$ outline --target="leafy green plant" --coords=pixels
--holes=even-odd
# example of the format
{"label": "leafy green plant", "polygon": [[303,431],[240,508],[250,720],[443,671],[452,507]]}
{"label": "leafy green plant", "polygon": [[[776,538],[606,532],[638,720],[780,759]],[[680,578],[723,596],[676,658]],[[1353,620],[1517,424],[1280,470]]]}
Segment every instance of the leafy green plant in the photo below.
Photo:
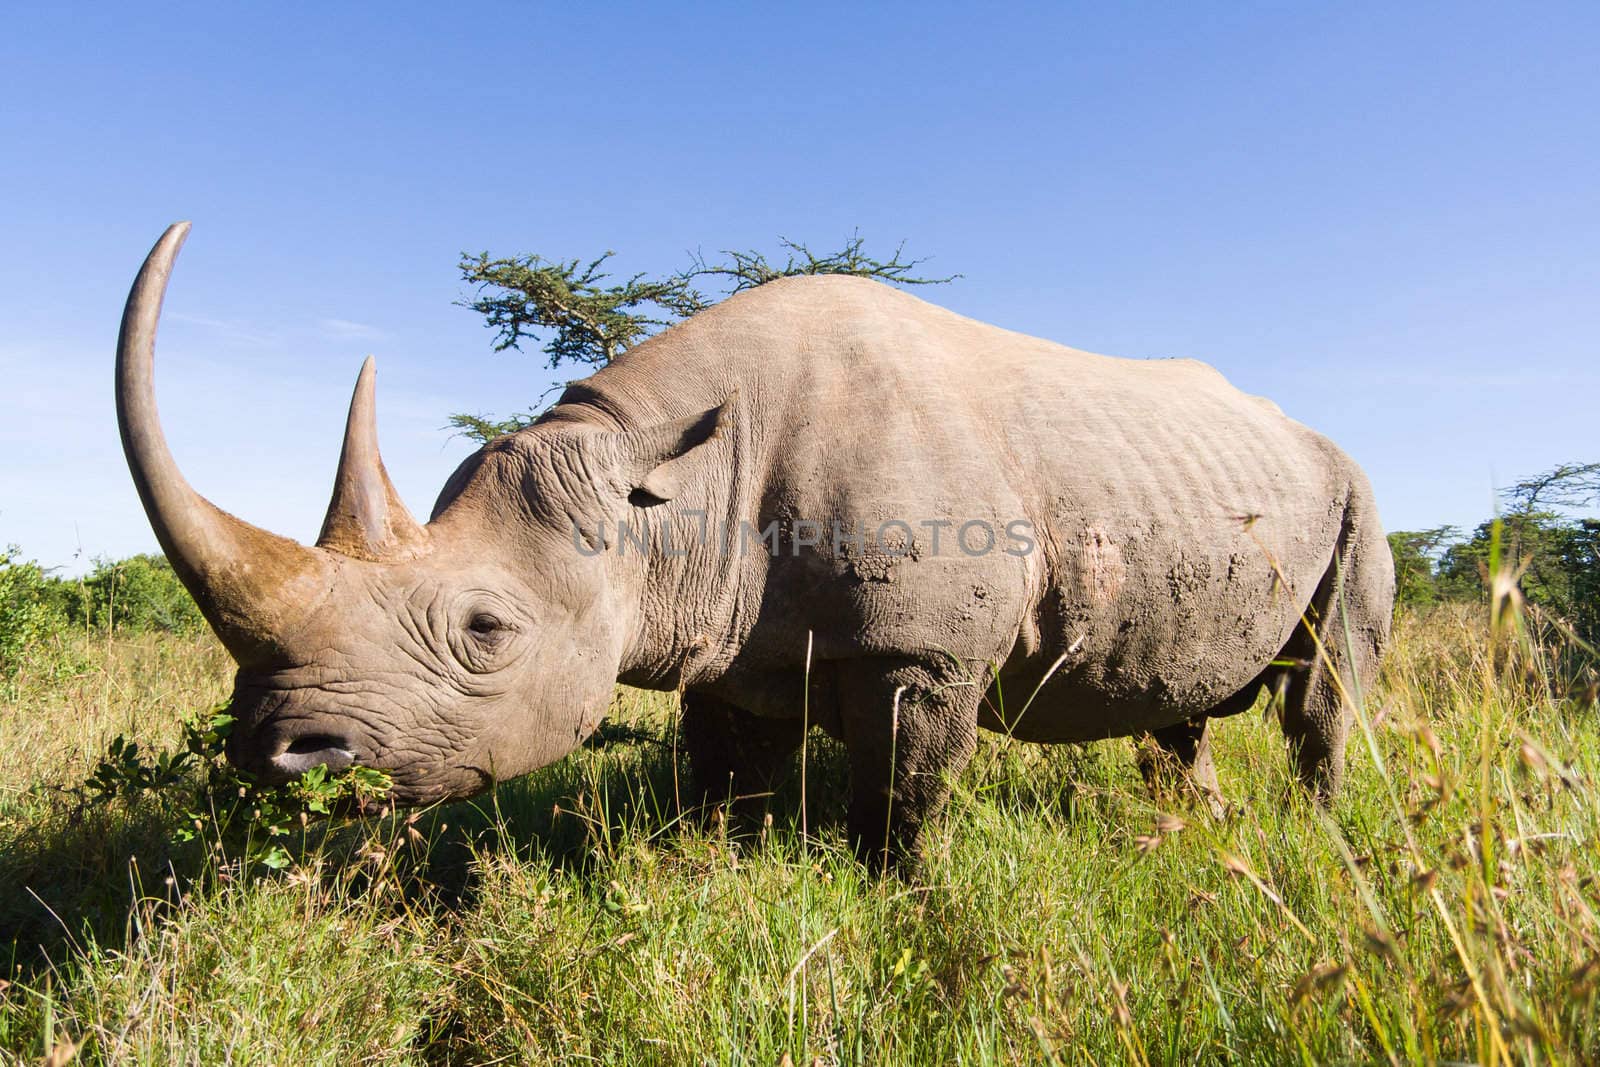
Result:
{"label": "leafy green plant", "polygon": [[21,667],[25,656],[44,639],[60,629],[64,621],[48,596],[52,580],[36,562],[19,560],[17,546],[8,546],[0,552],[0,683],[9,681]]}
{"label": "leafy green plant", "polygon": [[223,748],[235,721],[222,705],[203,716],[184,721],[180,748],[150,751],[118,734],[83,785],[95,799],[132,801],[155,792],[177,801],[185,820],[173,831],[176,841],[214,840],[228,845],[247,862],[277,870],[287,865],[290,858],[284,843],[291,833],[316,817],[323,818],[345,810],[364,811],[380,803],[392,785],[388,773],[358,766],[331,776],[324,767],[314,768],[287,785],[267,788],[225,762]]}
{"label": "leafy green plant", "polygon": [[102,557],[96,560],[94,570],[80,583],[71,610],[74,620],[95,629],[154,631],[189,634],[200,632],[205,626],[204,618],[164,555],[140,554],[117,560]]}
{"label": "leafy green plant", "polygon": [[55,576],[34,561],[22,560],[15,545],[0,550],[0,683],[12,681],[25,663],[53,678],[76,670],[82,658],[71,655],[63,638],[72,629],[112,632],[163,632],[189,635],[203,632],[206,622],[167,560],[159,555],[136,555],[122,559],[98,558],[90,575],[76,580]]}

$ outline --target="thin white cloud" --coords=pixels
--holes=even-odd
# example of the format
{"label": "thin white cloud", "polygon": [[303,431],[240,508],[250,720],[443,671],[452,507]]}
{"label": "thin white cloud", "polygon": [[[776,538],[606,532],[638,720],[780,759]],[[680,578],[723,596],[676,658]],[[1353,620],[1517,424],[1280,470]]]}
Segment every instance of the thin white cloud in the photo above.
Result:
{"label": "thin white cloud", "polygon": [[267,345],[275,343],[271,337],[258,333],[241,323],[181,312],[164,312],[163,317],[170,320],[213,330],[230,340],[259,345]]}
{"label": "thin white cloud", "polygon": [[1369,374],[1367,379],[1376,384],[1443,388],[1498,389],[1568,387],[1585,387],[1600,384],[1600,376],[1578,372],[1536,370],[1500,373],[1412,372],[1377,372]]}
{"label": "thin white cloud", "polygon": [[1496,389],[1544,389],[1560,387],[1600,387],[1600,375],[1590,371],[1549,368],[1523,368],[1501,371],[1422,369],[1393,369],[1365,366],[1353,368],[1343,368],[1330,372],[1326,368],[1300,367],[1293,376],[1299,379],[1328,383],[1386,387],[1392,386],[1441,389],[1491,390]]}
{"label": "thin white cloud", "polygon": [[374,340],[383,338],[386,334],[378,328],[367,324],[335,318],[320,319],[318,325],[325,334],[341,340]]}

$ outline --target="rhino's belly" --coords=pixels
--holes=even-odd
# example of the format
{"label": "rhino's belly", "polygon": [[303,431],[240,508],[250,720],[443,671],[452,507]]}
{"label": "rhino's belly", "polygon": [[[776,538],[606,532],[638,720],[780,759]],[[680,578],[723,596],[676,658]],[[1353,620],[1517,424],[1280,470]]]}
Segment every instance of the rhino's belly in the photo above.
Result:
{"label": "rhino's belly", "polygon": [[1204,684],[1167,686],[1162,680],[1146,688],[1107,685],[1071,677],[1051,679],[1035,692],[1025,689],[1019,693],[1023,706],[1003,700],[995,688],[979,711],[979,726],[1024,741],[1042,743],[1078,743],[1134,735],[1171,726],[1203,714],[1258,680],[1265,663],[1249,669],[1240,669]]}
{"label": "rhino's belly", "polygon": [[1256,594],[1225,581],[1220,589],[1174,597],[1147,590],[1130,601],[1096,605],[1070,596],[1055,597],[1056,609],[1045,612],[1042,644],[1013,654],[981,713],[980,724],[1032,742],[1074,742],[1128,735],[1166,727],[1213,709],[1254,682],[1286,645],[1304,609],[1299,597],[1265,589]]}
{"label": "rhino's belly", "polygon": [[1247,524],[1214,506],[1195,513],[1127,510],[1120,514],[1058,515],[1048,521],[1055,550],[1045,588],[982,713],[981,724],[1033,742],[1073,742],[1128,735],[1166,727],[1211,710],[1249,686],[1283,650],[1331,559],[1339,522],[1338,503],[1305,492],[1276,500],[1269,515]]}

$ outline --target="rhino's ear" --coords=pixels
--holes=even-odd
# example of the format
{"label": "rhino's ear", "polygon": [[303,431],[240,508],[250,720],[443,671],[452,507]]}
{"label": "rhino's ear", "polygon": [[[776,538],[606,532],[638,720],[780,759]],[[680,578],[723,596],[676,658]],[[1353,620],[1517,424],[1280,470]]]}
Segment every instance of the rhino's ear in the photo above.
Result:
{"label": "rhino's ear", "polygon": [[677,496],[688,473],[690,454],[727,433],[731,425],[735,396],[731,396],[723,404],[698,414],[618,435],[616,475],[626,488],[631,502],[644,506],[671,500]]}

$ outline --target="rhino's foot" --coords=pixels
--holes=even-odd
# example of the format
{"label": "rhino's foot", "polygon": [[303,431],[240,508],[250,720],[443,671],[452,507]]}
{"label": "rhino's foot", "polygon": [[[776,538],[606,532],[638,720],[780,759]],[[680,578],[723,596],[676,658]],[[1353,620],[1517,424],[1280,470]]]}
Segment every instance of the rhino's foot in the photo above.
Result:
{"label": "rhino's foot", "polygon": [[873,821],[874,812],[867,812],[858,820],[854,813],[858,805],[853,805],[851,817],[847,821],[849,839],[857,861],[875,875],[892,875],[914,882],[923,868],[921,824],[899,819],[886,831],[884,826]]}
{"label": "rhino's foot", "polygon": [[683,802],[709,815],[720,807],[741,815],[759,812],[788,769],[790,760],[802,741],[803,725],[799,720],[776,720],[755,716],[727,702],[704,693],[688,691],[682,697],[681,741],[689,763],[689,787]]}
{"label": "rhino's foot", "polygon": [[1210,748],[1209,721],[1205,715],[1155,731],[1140,738],[1136,749],[1139,768],[1153,799],[1159,803],[1168,796],[1197,796],[1215,819],[1224,818],[1226,810]]}
{"label": "rhino's foot", "polygon": [[1314,722],[1310,724],[1286,725],[1292,766],[1301,784],[1319,807],[1329,808],[1342,783],[1346,726]]}
{"label": "rhino's foot", "polygon": [[945,677],[943,666],[901,661],[864,661],[840,667],[839,684],[840,714],[849,763],[851,792],[847,825],[853,849],[871,869],[912,876],[919,867],[923,831],[947,801],[954,778],[967,763],[976,747],[976,706],[984,689],[967,681]]}

